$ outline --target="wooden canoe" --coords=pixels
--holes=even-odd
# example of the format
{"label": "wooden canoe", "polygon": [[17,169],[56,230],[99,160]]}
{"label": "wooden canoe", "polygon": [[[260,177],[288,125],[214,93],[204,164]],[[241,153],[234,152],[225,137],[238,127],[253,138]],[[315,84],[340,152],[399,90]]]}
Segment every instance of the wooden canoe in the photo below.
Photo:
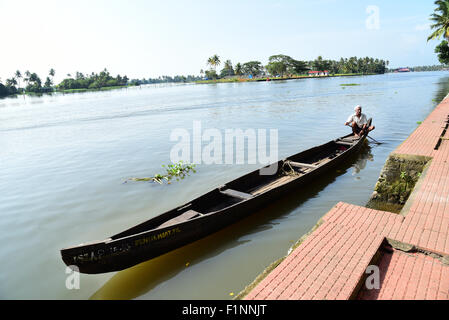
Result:
{"label": "wooden canoe", "polygon": [[234,180],[195,199],[190,202],[162,214],[120,233],[112,236],[106,240],[79,245],[61,250],[62,260],[69,266],[76,266],[81,273],[93,274],[110,272],[122,270],[156,257],[202,238],[238,221],[262,208],[274,200],[314,179],[333,168],[352,155],[358,152],[367,136],[357,139],[351,134],[299,153],[277,162],[277,172],[272,175],[261,175],[259,169]]}

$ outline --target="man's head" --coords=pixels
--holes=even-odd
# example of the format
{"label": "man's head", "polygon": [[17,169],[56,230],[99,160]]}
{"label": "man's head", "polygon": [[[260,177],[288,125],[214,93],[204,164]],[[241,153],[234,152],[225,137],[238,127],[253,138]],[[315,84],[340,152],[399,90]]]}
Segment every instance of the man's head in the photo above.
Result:
{"label": "man's head", "polygon": [[357,105],[354,110],[356,111],[354,112],[358,115],[360,115],[362,110],[362,107],[359,105]]}

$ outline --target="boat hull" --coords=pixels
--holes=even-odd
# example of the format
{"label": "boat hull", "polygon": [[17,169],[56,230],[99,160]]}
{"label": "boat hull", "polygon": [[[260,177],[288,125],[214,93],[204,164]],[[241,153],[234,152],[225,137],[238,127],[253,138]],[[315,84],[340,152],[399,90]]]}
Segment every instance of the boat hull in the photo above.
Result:
{"label": "boat hull", "polygon": [[[336,158],[287,183],[275,187],[248,199],[237,201],[231,205],[208,212],[196,218],[163,227],[155,227],[177,215],[187,207],[195,207],[195,203],[205,203],[217,200],[217,189],[214,190],[184,206],[172,210],[128,230],[114,236],[104,241],[65,249],[61,250],[62,260],[69,266],[82,273],[93,274],[110,272],[122,270],[161,255],[205,237],[218,231],[256,212],[270,203],[295,190],[339,165],[359,151],[366,137],[363,137]],[[229,187],[243,186],[247,183],[249,189],[252,179],[258,179],[260,175],[258,169],[225,185]],[[321,146],[310,149],[286,159],[300,159],[321,151],[335,143],[335,140]],[[282,160],[277,163],[279,167],[286,160]]]}

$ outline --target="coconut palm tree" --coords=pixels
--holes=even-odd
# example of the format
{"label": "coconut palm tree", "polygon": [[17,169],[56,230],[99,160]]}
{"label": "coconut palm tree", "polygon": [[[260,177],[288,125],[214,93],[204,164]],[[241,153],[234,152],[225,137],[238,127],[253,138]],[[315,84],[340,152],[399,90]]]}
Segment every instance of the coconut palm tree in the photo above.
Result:
{"label": "coconut palm tree", "polygon": [[17,80],[19,89],[20,89],[20,78],[22,78],[22,75],[20,71],[18,69],[15,73],[14,79],[15,78]]}
{"label": "coconut palm tree", "polygon": [[15,78],[10,78],[12,79],[7,79],[5,83],[7,87],[12,87],[17,85],[17,82]]}
{"label": "coconut palm tree", "polygon": [[228,69],[232,69],[232,64],[231,60],[226,60],[224,66],[224,68]]}
{"label": "coconut palm tree", "polygon": [[209,59],[208,57],[207,64],[208,65],[212,68],[214,65],[214,61],[212,57],[210,57]]}
{"label": "coconut palm tree", "polygon": [[233,68],[231,60],[226,60],[224,64],[224,68],[221,73],[225,75],[226,76],[230,76],[234,75],[235,72]]}
{"label": "coconut palm tree", "polygon": [[25,73],[25,77],[24,80],[27,84],[28,86],[28,82],[29,84],[31,74],[29,70],[28,69]]}
{"label": "coconut palm tree", "polygon": [[440,39],[442,35],[445,39],[449,40],[449,0],[438,0],[434,2],[437,7],[434,11],[435,11],[431,16],[430,20],[435,23],[431,25],[431,29],[437,29],[428,37],[427,41],[435,39]]}
{"label": "coconut palm tree", "polygon": [[52,67],[49,71],[49,76],[51,76],[52,80],[51,78],[52,81],[52,83],[55,75],[55,71]]}
{"label": "coconut palm tree", "polygon": [[47,77],[44,85],[45,88],[51,88],[53,84],[53,81],[49,78],[51,77]]}
{"label": "coconut palm tree", "polygon": [[238,76],[242,75],[242,67],[241,63],[237,63],[235,66],[235,70],[234,70],[236,75],[240,75]]}
{"label": "coconut palm tree", "polygon": [[221,63],[220,57],[218,55],[214,55],[213,58],[214,61],[216,66],[219,66]]}
{"label": "coconut palm tree", "polygon": [[215,55],[209,58],[207,62],[207,64],[211,66],[216,71],[217,66],[219,66],[221,62],[219,56],[215,54]]}

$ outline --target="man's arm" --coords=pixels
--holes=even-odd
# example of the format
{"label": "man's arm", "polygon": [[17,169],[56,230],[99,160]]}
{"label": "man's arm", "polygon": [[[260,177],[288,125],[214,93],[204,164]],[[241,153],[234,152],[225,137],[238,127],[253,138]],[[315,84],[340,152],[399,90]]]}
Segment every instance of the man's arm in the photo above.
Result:
{"label": "man's arm", "polygon": [[353,116],[351,115],[347,120],[345,123],[345,126],[350,125],[348,124],[353,122]]}

